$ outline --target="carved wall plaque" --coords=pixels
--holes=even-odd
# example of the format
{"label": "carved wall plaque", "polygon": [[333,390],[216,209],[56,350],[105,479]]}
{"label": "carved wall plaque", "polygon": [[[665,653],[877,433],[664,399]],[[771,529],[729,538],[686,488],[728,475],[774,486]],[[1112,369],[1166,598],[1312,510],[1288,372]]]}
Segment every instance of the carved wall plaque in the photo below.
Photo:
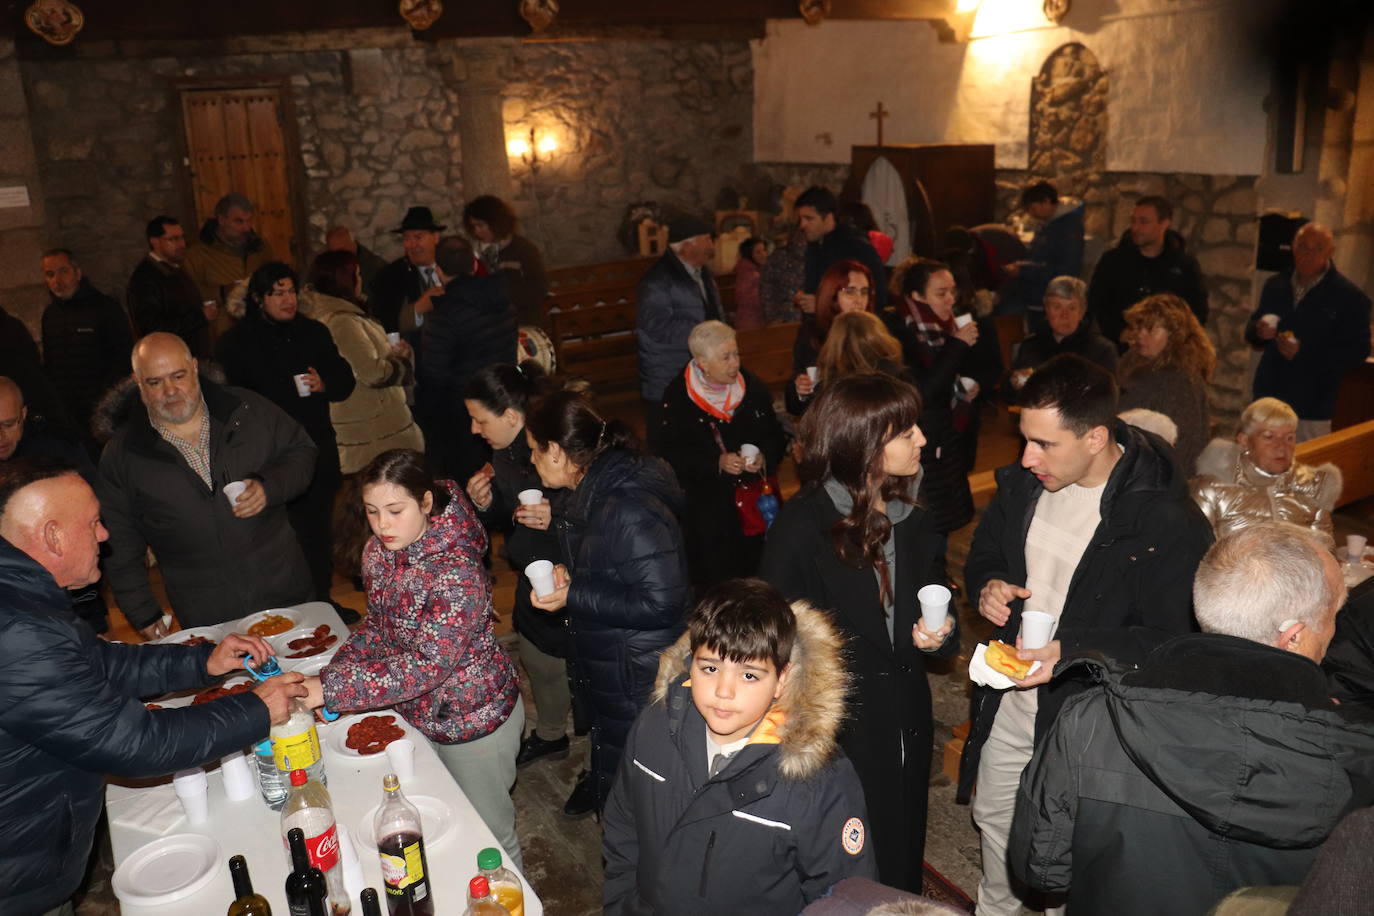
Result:
{"label": "carved wall plaque", "polygon": [[1043,12],[1047,19],[1058,25],[1065,17],[1070,10],[1071,0],[1043,0]]}
{"label": "carved wall plaque", "polygon": [[32,31],[51,44],[61,46],[71,42],[84,25],[84,16],[81,10],[68,0],[36,0],[26,9],[25,22]]}
{"label": "carved wall plaque", "polygon": [[558,0],[519,0],[518,9],[521,16],[530,26],[533,31],[538,32],[546,28],[551,24],[558,14],[560,7]]}
{"label": "carved wall plaque", "polygon": [[398,5],[400,14],[414,31],[424,31],[433,25],[442,15],[443,9],[441,0],[400,0]]}

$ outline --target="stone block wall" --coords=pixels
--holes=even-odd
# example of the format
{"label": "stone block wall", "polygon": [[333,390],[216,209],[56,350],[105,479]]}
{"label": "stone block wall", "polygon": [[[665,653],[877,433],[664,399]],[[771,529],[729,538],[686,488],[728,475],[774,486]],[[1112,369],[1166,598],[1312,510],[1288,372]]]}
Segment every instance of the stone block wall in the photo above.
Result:
{"label": "stone block wall", "polygon": [[[344,36],[325,49],[303,37],[294,48],[206,52],[199,46],[162,46],[145,52],[23,60],[20,64],[48,212],[46,243],[68,246],[81,256],[91,279],[109,292],[121,292],[129,272],[146,249],[141,229],[150,216],[165,211],[191,221],[182,175],[176,86],[192,80],[253,81],[285,78],[290,86],[300,147],[311,252],[322,250],[324,230],[337,222],[349,225],[363,242],[389,258],[400,255],[399,242],[390,233],[410,204],[429,205],[440,220],[456,228],[466,194],[460,179],[459,106],[449,67],[435,48],[413,42]],[[746,41],[672,41],[649,39],[518,45],[506,93],[506,135],[552,131],[560,147],[531,184],[528,167],[512,161],[516,211],[553,266],[625,257],[616,233],[628,204],[649,199],[676,209],[710,211],[719,193],[750,159],[752,147],[752,64]]]}
{"label": "stone block wall", "polygon": [[28,205],[0,207],[0,306],[36,331],[41,310],[48,297],[39,266],[41,252],[47,247],[44,236],[45,210],[42,188],[19,64],[12,39],[0,39],[0,187],[26,189]]}

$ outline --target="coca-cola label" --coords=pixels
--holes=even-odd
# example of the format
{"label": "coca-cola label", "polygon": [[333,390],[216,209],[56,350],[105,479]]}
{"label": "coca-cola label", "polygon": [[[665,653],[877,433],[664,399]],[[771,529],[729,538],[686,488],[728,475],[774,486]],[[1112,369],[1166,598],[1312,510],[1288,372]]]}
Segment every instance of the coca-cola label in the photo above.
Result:
{"label": "coca-cola label", "polygon": [[322,872],[327,872],[339,864],[340,847],[335,823],[331,823],[327,830],[317,836],[306,836],[306,844],[311,863]]}

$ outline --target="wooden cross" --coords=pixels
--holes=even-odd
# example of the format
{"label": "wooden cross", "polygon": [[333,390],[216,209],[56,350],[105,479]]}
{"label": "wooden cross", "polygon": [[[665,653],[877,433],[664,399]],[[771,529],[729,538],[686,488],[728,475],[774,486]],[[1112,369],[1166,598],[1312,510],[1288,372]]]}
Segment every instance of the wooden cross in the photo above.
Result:
{"label": "wooden cross", "polygon": [[883,147],[883,120],[890,116],[890,112],[884,110],[882,102],[879,101],[875,110],[869,113],[869,117],[877,121],[877,146]]}

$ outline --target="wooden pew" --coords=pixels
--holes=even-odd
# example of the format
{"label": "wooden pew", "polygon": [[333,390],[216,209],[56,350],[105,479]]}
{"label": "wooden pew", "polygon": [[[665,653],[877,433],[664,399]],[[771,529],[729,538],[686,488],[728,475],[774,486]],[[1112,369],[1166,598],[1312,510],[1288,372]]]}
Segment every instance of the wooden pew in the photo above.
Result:
{"label": "wooden pew", "polygon": [[632,291],[644,273],[657,259],[650,257],[561,268],[547,271],[546,276],[551,296],[561,293],[599,291],[628,288]]}
{"label": "wooden pew", "polygon": [[737,331],[737,341],[740,351],[741,365],[751,371],[776,392],[791,378],[793,343],[797,333],[798,323],[787,323]]}
{"label": "wooden pew", "polygon": [[1296,459],[1306,464],[1317,465],[1329,462],[1340,468],[1343,478],[1343,489],[1337,506],[1343,506],[1374,496],[1374,419],[1299,444],[1296,449]]}

